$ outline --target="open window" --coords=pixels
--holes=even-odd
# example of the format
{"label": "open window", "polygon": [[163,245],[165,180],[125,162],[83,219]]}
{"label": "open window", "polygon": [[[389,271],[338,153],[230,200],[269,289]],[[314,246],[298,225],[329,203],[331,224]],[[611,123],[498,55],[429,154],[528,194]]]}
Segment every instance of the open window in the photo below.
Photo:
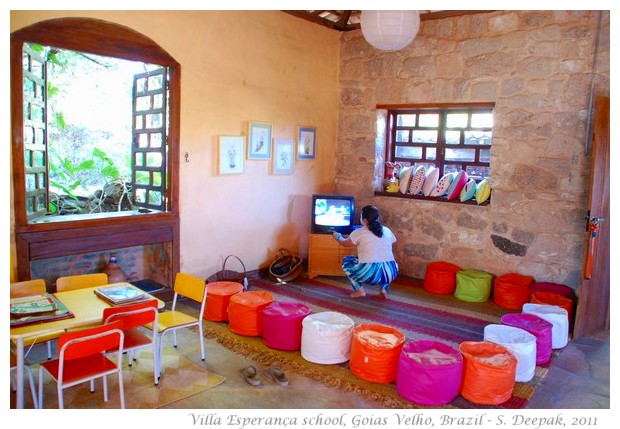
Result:
{"label": "open window", "polygon": [[[11,33],[11,98],[13,198],[18,275],[20,280],[29,278],[29,265],[32,260],[155,243],[170,243],[173,250],[171,273],[175,274],[179,268],[178,164],[179,153],[180,66],[171,56],[152,40],[124,26],[96,19],[82,18],[61,18],[36,23]],[[133,73],[127,88],[129,110],[122,120],[126,122],[130,134],[124,140],[122,152],[130,169],[121,175],[127,186],[122,188],[116,208],[104,211],[100,204],[74,215],[57,216],[54,199],[60,188],[51,182],[59,183],[58,169],[64,165],[51,157],[50,144],[54,144],[51,133],[59,112],[51,108],[54,88],[49,85],[50,53],[66,52],[97,62],[137,64],[141,69]],[[109,166],[111,157],[94,147],[87,149],[91,159],[82,167],[95,164],[93,172]],[[87,99],[92,104],[107,104],[101,99]],[[81,164],[76,161],[65,165],[74,169]],[[105,195],[103,182],[100,191],[93,191],[95,195]],[[59,193],[72,193],[70,185]],[[110,129],[115,115],[109,114]],[[76,138],[77,146],[85,139]]]}

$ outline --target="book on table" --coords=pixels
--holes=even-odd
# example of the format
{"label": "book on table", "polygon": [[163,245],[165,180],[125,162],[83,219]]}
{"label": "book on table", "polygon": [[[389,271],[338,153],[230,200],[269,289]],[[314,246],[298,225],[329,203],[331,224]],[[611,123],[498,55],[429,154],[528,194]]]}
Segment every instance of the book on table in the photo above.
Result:
{"label": "book on table", "polygon": [[120,305],[142,301],[148,299],[148,297],[144,292],[128,283],[121,283],[119,284],[102,287],[95,289],[95,292],[100,298],[113,305]]}
{"label": "book on table", "polygon": [[41,323],[74,317],[73,313],[57,298],[53,295],[49,293],[28,296],[15,298],[10,299],[10,311],[11,315],[10,322],[10,327],[24,326],[37,323]]}

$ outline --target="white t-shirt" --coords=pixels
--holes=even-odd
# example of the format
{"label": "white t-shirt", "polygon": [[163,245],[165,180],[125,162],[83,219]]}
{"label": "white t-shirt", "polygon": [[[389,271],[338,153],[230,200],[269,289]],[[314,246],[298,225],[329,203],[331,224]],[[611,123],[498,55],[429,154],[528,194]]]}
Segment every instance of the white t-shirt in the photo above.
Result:
{"label": "white t-shirt", "polygon": [[392,232],[388,227],[383,226],[383,237],[378,237],[365,226],[355,230],[348,236],[357,247],[358,260],[360,263],[383,262],[387,262],[395,260],[392,248],[392,244],[396,242],[396,238]]}

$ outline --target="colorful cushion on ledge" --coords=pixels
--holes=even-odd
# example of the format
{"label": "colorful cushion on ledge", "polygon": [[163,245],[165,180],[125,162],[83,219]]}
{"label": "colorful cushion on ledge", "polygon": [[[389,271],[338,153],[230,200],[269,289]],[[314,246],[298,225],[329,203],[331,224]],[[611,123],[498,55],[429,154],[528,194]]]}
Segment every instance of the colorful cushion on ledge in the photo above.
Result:
{"label": "colorful cushion on ledge", "polygon": [[476,189],[475,193],[475,197],[477,204],[481,204],[486,201],[490,197],[491,189],[490,181],[488,179],[484,179],[478,183]]}
{"label": "colorful cushion on ledge", "polygon": [[410,185],[413,168],[412,166],[408,167],[404,167],[400,172],[399,175],[399,189],[402,194],[406,194],[408,190]]}
{"label": "colorful cushion on ledge", "polygon": [[411,182],[409,188],[409,194],[414,195],[418,195],[421,191],[424,183],[426,170],[424,166],[421,165],[417,167],[412,175]]}
{"label": "colorful cushion on ledge", "polygon": [[474,179],[469,179],[468,181],[462,189],[460,195],[460,201],[463,202],[467,201],[473,198],[477,187],[476,183]]}
{"label": "colorful cushion on ledge", "polygon": [[467,173],[462,169],[456,176],[453,180],[451,184],[446,193],[448,200],[452,200],[458,198],[462,189],[468,181],[468,177]]}
{"label": "colorful cushion on ledge", "polygon": [[439,169],[431,166],[426,173],[426,174],[422,190],[422,193],[426,196],[430,196],[431,193],[436,186],[438,182],[439,178]]}
{"label": "colorful cushion on ledge", "polygon": [[450,186],[452,182],[455,175],[454,173],[448,173],[443,176],[439,180],[437,184],[430,194],[430,196],[440,197],[444,195]]}

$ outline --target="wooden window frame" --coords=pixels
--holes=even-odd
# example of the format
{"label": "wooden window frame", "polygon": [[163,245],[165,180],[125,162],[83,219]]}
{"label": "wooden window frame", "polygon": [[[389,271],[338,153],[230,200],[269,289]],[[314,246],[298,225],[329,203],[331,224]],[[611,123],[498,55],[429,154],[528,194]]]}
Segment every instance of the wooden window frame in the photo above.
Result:
{"label": "wooden window frame", "polygon": [[[179,63],[156,43],[147,37],[125,26],[101,20],[88,18],[60,18],[35,23],[11,33],[11,98],[12,172],[14,204],[15,236],[17,251],[17,272],[19,280],[30,279],[30,264],[32,260],[100,251],[123,247],[161,243],[172,243],[172,257],[169,284],[179,270],[180,262],[179,203],[179,144],[180,122],[180,86],[181,72]],[[114,216],[71,221],[58,221],[46,223],[29,223],[26,215],[25,186],[24,141],[22,48],[25,42],[29,42],[100,55],[161,65],[169,69],[170,79],[168,154],[168,186],[167,193],[168,211],[141,215]]]}
{"label": "wooden window frame", "polygon": [[[465,146],[464,141],[464,131],[461,135],[461,139],[458,145],[446,144],[444,132],[448,129],[445,123],[446,115],[452,113],[467,113],[471,121],[471,115],[477,113],[493,113],[495,103],[447,103],[443,104],[377,105],[377,109],[386,110],[386,128],[385,161],[398,163],[403,166],[410,165],[431,164],[440,169],[440,177],[445,174],[446,166],[461,165],[465,169],[469,167],[482,167],[491,169],[491,162],[480,161],[480,150],[486,149],[491,150],[492,145],[479,145]],[[422,127],[417,123],[413,126],[395,126],[396,115],[403,114],[424,114],[426,113],[436,113],[440,115],[439,124],[435,127]],[[396,142],[396,133],[401,130],[437,130],[437,143],[432,146],[426,143],[412,142],[411,132],[407,142]],[[475,149],[475,161],[461,161],[445,160],[445,148],[453,149],[460,148]],[[408,147],[421,148],[422,159],[415,159],[396,156],[397,147]],[[398,193],[378,192],[376,194],[417,199],[427,199],[441,201],[448,201],[444,198],[407,195]],[[435,159],[428,159],[427,150],[431,147],[435,148]],[[470,126],[463,130],[477,130],[478,129]],[[460,199],[450,201],[461,203]],[[492,132],[492,127],[484,129]]]}

